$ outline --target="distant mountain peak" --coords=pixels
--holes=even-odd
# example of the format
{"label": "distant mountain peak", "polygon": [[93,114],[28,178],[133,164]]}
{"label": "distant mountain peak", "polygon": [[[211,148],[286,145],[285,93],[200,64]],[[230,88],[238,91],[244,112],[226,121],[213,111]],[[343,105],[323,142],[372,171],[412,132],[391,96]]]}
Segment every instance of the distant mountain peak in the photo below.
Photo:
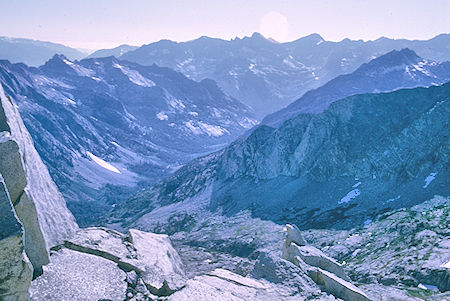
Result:
{"label": "distant mountain peak", "polygon": [[60,65],[58,66],[66,65],[66,62],[70,61],[67,57],[62,54],[55,54],[54,56],[44,63],[43,67],[48,66],[55,66]]}
{"label": "distant mountain peak", "polygon": [[402,65],[407,64],[407,65],[416,63],[424,59],[419,56],[412,50],[408,48],[404,48],[400,50],[393,50],[367,63],[368,66],[380,65]]}
{"label": "distant mountain peak", "polygon": [[262,34],[258,32],[254,32],[251,36],[252,39],[263,39],[267,40],[266,39]]}
{"label": "distant mountain peak", "polygon": [[318,45],[325,41],[322,36],[316,33],[312,33],[312,34],[302,37],[292,42],[295,43],[300,43],[313,44]]}
{"label": "distant mountain peak", "polygon": [[311,33],[313,34],[308,35],[302,38],[305,39],[309,39],[320,40],[324,40],[322,36],[320,34],[316,33]]}
{"label": "distant mountain peak", "polygon": [[404,58],[412,59],[419,58],[420,58],[414,51],[408,48],[404,48],[400,50],[392,50],[392,51],[387,53],[385,56],[390,56],[388,55],[395,56],[401,56]]}
{"label": "distant mountain peak", "polygon": [[65,55],[61,54],[56,54],[49,60],[68,60],[68,59]]}

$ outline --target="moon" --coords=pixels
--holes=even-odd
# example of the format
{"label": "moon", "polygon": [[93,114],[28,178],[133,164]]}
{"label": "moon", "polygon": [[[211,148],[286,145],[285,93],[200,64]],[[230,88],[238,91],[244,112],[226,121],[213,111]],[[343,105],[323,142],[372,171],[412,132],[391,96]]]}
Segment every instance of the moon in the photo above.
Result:
{"label": "moon", "polygon": [[288,36],[289,23],[286,17],[282,14],[276,11],[270,11],[261,18],[259,30],[262,35],[268,38],[272,38],[279,42],[283,42],[287,40]]}

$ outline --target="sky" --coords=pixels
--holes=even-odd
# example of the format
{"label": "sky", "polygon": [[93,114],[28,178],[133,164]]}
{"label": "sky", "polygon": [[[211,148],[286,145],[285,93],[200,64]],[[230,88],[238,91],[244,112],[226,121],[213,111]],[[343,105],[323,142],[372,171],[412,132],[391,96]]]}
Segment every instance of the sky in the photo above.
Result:
{"label": "sky", "polygon": [[224,1],[212,0],[24,0],[15,1],[0,0],[0,36],[19,37],[60,43],[76,48],[90,49],[111,48],[121,44],[140,45],[164,39],[179,41],[191,40],[204,35],[226,39],[248,36],[255,32],[259,32],[280,42],[290,41],[312,33],[319,33],[325,40],[339,41],[345,38],[368,40],[373,40],[383,36],[391,38],[428,39],[442,33],[450,33],[450,0],[264,0],[228,0]]}

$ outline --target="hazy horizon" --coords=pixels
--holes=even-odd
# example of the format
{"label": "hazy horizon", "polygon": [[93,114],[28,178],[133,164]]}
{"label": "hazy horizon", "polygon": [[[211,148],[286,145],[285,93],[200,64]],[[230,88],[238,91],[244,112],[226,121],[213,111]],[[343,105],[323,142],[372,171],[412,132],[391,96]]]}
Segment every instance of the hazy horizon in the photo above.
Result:
{"label": "hazy horizon", "polygon": [[58,43],[75,48],[89,50],[117,47],[122,44],[139,46],[165,39],[179,42],[193,40],[202,36],[206,36],[228,40],[238,37],[250,36],[254,31],[281,42],[288,42],[313,33],[319,33],[326,41],[340,41],[346,38],[354,40],[375,40],[383,36],[388,38],[401,39],[426,40],[440,34],[450,32],[450,19],[445,16],[450,9],[450,1],[436,0],[431,6],[429,1],[420,0],[374,1],[359,0],[327,1],[296,1],[290,0],[274,2],[266,0],[256,2],[250,1],[243,3],[234,0],[225,2],[196,0],[187,2],[176,0],[165,2],[139,0],[127,3],[116,0],[91,2],[84,0],[73,2],[64,2],[53,0],[45,0],[37,2],[21,1],[0,3],[0,9],[6,13],[0,20],[0,36],[31,39]]}
{"label": "hazy horizon", "polygon": [[[91,53],[98,50],[105,49],[110,49],[118,47],[124,45],[140,47],[140,46],[157,42],[163,40],[172,40],[170,39],[161,39],[137,45],[133,45],[125,43],[121,43],[113,45],[109,47],[101,48],[83,48],[73,47],[69,45],[62,43],[53,41],[36,39],[24,37],[8,36],[0,36],[0,37],[18,39],[26,39],[44,42],[48,42],[52,43],[59,44],[76,49],[82,51],[87,51]],[[432,39],[440,35],[446,34],[450,34],[450,32],[443,32],[432,36],[429,38],[419,39],[397,38],[392,38],[384,36],[380,36],[376,38],[372,39],[350,39],[353,40],[362,40],[366,42],[369,41],[374,41],[381,38],[386,38],[398,40],[404,39],[411,40],[427,40]],[[311,33],[306,35],[297,37],[292,40],[281,42],[275,40],[276,42],[281,43],[288,43],[306,37],[310,35],[317,34],[321,36],[326,41],[335,42],[339,42],[343,40],[349,38],[344,38],[340,40],[333,41],[325,38],[319,33]],[[206,36],[206,37],[214,39],[219,39],[227,41],[230,41],[237,38],[242,39],[246,37],[251,37],[255,33],[263,34],[259,32],[254,32],[250,34],[238,37],[230,38],[229,39],[212,36]],[[206,35],[202,35],[192,39],[175,41],[175,42],[180,43],[192,41],[200,38]],[[274,38],[268,37],[263,35],[266,39],[272,39]]]}

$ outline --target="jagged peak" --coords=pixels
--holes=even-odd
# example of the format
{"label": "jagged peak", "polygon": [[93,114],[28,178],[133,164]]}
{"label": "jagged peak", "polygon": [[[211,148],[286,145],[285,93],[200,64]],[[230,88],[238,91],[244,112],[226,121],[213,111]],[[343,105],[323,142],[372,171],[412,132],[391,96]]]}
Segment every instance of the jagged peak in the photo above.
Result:
{"label": "jagged peak", "polygon": [[67,65],[68,61],[69,63],[73,63],[67,57],[62,54],[55,54],[52,58],[45,62],[46,63],[42,66],[40,67],[47,68],[53,66],[60,66]]}
{"label": "jagged peak", "polygon": [[60,61],[69,60],[65,55],[61,54],[56,54],[48,61],[52,61],[52,60],[56,61]]}

